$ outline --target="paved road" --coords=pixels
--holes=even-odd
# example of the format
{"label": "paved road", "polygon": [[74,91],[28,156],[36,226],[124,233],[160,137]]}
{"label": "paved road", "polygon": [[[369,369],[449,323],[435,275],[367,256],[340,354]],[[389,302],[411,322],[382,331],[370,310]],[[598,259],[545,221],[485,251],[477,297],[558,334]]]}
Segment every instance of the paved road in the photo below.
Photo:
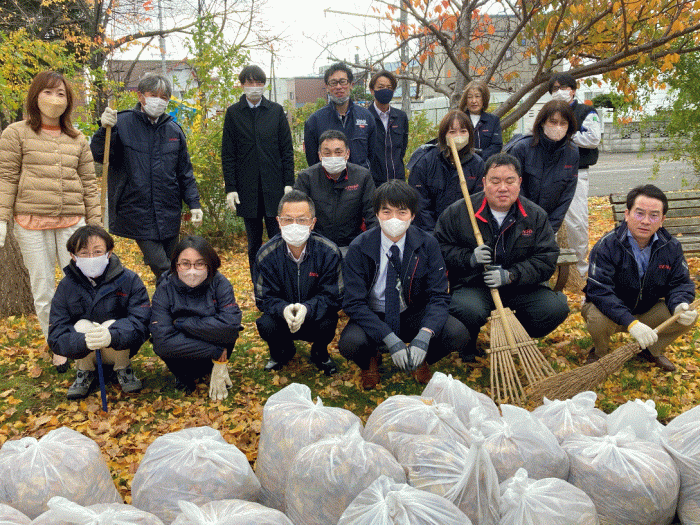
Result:
{"label": "paved road", "polygon": [[688,163],[680,162],[660,162],[658,175],[653,175],[653,170],[656,160],[653,153],[609,153],[601,152],[598,163],[590,168],[589,185],[589,196],[606,196],[612,193],[625,192],[637,185],[647,183],[655,184],[663,190],[674,190],[691,188],[700,182],[700,178],[694,175],[692,167]]}

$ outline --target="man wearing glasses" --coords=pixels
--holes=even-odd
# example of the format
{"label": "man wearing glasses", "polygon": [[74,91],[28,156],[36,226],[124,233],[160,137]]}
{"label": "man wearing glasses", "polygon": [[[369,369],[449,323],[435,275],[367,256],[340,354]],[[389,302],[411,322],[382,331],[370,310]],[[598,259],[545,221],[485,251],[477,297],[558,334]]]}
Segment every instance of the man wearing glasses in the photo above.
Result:
{"label": "man wearing glasses", "polygon": [[344,133],[350,144],[350,154],[349,161],[370,169],[370,152],[374,145],[375,137],[375,123],[374,118],[368,110],[353,103],[350,97],[350,93],[353,87],[353,74],[349,67],[342,63],[337,63],[330,66],[325,73],[324,78],[330,100],[328,105],[312,114],[305,123],[304,130],[304,145],[307,162],[310,167],[319,162],[318,152],[321,134],[328,129],[334,129]]}
{"label": "man wearing glasses", "polygon": [[352,153],[348,140],[342,132],[331,129],[321,134],[318,151],[321,161],[298,174],[294,188],[308,194],[316,206],[318,220],[316,231],[336,244],[344,255],[351,241],[365,229],[369,229],[376,225],[376,217],[373,211],[372,200],[375,189],[375,185],[369,170],[361,166],[347,162]]}
{"label": "man wearing glasses", "polygon": [[316,223],[314,202],[309,196],[299,190],[292,190],[283,196],[279,203],[277,220],[281,231],[262,246],[257,255],[254,285],[257,306],[264,314],[256,320],[260,337],[269,344],[270,358],[264,368],[269,371],[279,370],[295,356],[294,340],[311,341],[310,362],[327,375],[337,372],[337,366],[330,357],[327,348],[335,334],[343,287],[340,267],[341,255],[335,243],[312,231]]}
{"label": "man wearing glasses", "polygon": [[[694,298],[694,288],[680,243],[662,227],[669,204],[665,195],[657,186],[649,184],[634,188],[627,196],[625,221],[598,241],[590,251],[588,280],[585,289],[586,301],[581,310],[593,341],[586,363],[594,362],[609,352],[609,339],[614,333],[628,331],[643,349],[639,355],[666,371],[673,372],[676,368],[663,353],[665,348],[679,336],[689,330],[698,317],[697,311],[688,309]],[[653,329],[671,316],[671,312],[680,314],[678,321],[658,335]]]}

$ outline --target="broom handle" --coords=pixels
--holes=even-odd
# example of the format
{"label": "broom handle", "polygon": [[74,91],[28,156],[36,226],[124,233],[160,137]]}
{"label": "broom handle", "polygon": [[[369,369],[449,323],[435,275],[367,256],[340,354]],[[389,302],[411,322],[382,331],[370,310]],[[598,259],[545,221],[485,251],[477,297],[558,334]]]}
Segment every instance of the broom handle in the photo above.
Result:
{"label": "broom handle", "polygon": [[[447,142],[450,147],[459,178],[461,190],[467,207],[472,228],[478,245],[484,244],[483,238],[477,224],[465,177],[463,171],[456,146],[452,137],[448,137]],[[508,344],[515,351],[517,347],[513,333],[508,320],[497,288],[490,288],[493,301],[500,316]]]}
{"label": "broom handle", "polygon": [[108,179],[109,157],[111,142],[111,134],[112,126],[105,126],[106,130],[105,135],[104,152],[102,170],[101,193],[101,214],[103,226],[107,230],[107,225],[105,222],[106,212],[105,214],[108,185]]}
{"label": "broom handle", "polygon": [[[656,327],[654,330],[657,334],[661,332],[677,320],[681,316],[681,312],[673,315]],[[692,302],[689,306],[689,310],[696,309],[700,304],[700,298]]]}

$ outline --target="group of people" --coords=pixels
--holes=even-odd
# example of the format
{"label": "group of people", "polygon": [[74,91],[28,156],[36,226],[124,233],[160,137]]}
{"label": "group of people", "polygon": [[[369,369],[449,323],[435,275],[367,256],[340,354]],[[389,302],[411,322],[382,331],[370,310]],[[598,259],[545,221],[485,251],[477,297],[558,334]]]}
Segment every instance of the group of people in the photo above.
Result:
{"label": "group of people", "polygon": [[[552,98],[539,112],[531,134],[513,139],[504,147],[499,119],[488,112],[489,90],[479,82],[468,83],[458,107],[441,119],[436,140],[417,149],[404,169],[409,125],[404,113],[390,105],[398,81],[392,73],[380,70],[369,81],[374,100],[368,110],[350,100],[354,74],[345,64],[334,64],[324,74],[330,103],[308,118],[303,142],[309,167],[295,176],[291,132],[282,107],[264,97],[266,76],[258,66],[246,66],[239,75],[244,95],[226,111],[221,150],[227,206],[244,219],[256,306],[262,313],[255,324],[270,353],[265,370],[281,370],[296,354],[295,340],[311,342],[310,361],[327,376],[338,370],[328,351],[342,311],[349,317],[338,344],[341,355],[359,365],[363,388],[370,389],[379,384],[382,353],[388,353],[394,365],[427,384],[433,364],[454,351],[466,362],[481,354],[475,342],[494,305],[491,292],[494,287],[532,337],[543,337],[562,323],[570,311],[565,296],[547,286],[560,252],[554,235],[564,222],[581,261],[577,269],[588,276],[582,313],[594,343],[586,359],[591,363],[609,352],[611,334],[627,330],[645,350],[642,355],[669,372],[676,368],[663,354],[665,347],[695,323],[694,287],[679,243],[662,228],[668,206],[664,193],[650,184],[630,191],[624,222],[594,245],[588,265],[587,167],[596,162],[600,130],[596,110],[575,100],[576,81],[567,74],[553,74],[549,87]],[[231,383],[227,367],[241,327],[241,314],[230,282],[219,272],[220,260],[213,248],[200,236],[179,237],[182,202],[189,206],[195,226],[203,219],[184,133],[165,111],[172,90],[167,77],[149,74],[138,85],[139,104],[127,111],[105,110],[91,144],[71,125],[72,91],[63,76],[49,71],[36,77],[28,93],[26,120],[10,125],[0,137],[0,246],[10,219],[29,273],[39,320],[60,372],[66,370],[65,358],[76,359],[77,378],[67,392],[70,399],[85,397],[94,388],[97,357],[112,368],[124,393],[142,389],[129,361],[150,334],[154,349],[176,378],[176,387],[191,393],[198,380],[210,374],[209,395],[223,400]],[[101,228],[98,191],[92,160],[105,161],[106,133],[111,133],[109,192],[110,232],[136,240],[158,283],[151,301],[139,276],[120,265],[111,235]],[[457,174],[457,161],[463,170],[479,236],[473,229]],[[674,312],[679,320],[661,335],[652,329]],[[54,295],[54,266],[58,257],[65,274]],[[269,239],[263,244],[263,222]]]}

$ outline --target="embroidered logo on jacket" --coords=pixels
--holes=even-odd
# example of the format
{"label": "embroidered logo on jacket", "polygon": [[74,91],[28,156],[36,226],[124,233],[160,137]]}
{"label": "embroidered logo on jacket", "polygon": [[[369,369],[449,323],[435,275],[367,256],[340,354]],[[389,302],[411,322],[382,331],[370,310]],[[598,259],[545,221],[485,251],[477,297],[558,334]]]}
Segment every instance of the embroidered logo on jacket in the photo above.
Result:
{"label": "embroidered logo on jacket", "polygon": [[529,228],[522,230],[522,236],[528,237],[533,235],[533,230]]}
{"label": "embroidered logo on jacket", "polygon": [[355,190],[359,189],[359,184],[354,184],[356,185],[350,185],[345,187],[345,190]]}
{"label": "embroidered logo on jacket", "polygon": [[659,264],[658,269],[663,270],[671,270],[671,266],[667,264]]}
{"label": "embroidered logo on jacket", "polygon": [[311,271],[310,273],[309,271],[309,277],[318,277],[318,274],[315,272]]}

